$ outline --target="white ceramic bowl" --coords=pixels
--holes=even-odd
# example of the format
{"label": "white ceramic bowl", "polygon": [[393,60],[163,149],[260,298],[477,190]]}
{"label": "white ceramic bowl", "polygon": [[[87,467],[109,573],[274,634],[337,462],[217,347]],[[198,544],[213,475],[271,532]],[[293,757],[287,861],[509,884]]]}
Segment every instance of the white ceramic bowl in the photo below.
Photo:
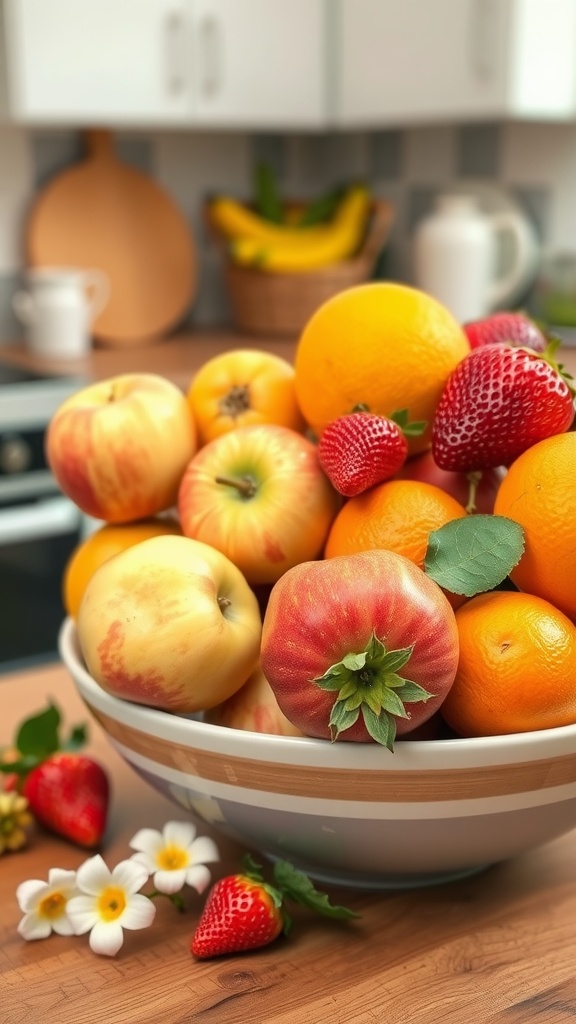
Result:
{"label": "white ceramic bowl", "polygon": [[390,888],[429,884],[469,874],[535,847],[576,827],[576,726],[500,737],[398,742],[394,754],[378,745],[271,736],[222,727],[148,708],[109,696],[89,675],[82,662],[74,624],[67,619],[60,634],[60,653],[83,699],[119,753],[145,780],[183,807],[248,848],[270,858],[286,858],[319,881],[356,887]]}

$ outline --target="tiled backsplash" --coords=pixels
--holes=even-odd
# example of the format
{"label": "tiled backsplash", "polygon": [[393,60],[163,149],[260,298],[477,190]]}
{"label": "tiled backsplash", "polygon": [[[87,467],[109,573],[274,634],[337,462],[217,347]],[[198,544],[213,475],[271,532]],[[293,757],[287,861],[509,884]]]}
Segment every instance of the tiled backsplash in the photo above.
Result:
{"label": "tiled backsplash", "polygon": [[[207,194],[220,191],[249,196],[255,164],[264,159],[276,172],[283,194],[304,197],[320,193],[336,183],[356,178],[366,179],[376,193],[390,200],[396,208],[396,219],[384,267],[386,276],[411,280],[410,242],[415,224],[428,209],[434,194],[443,189],[474,182],[506,188],[532,218],[544,247],[555,251],[576,248],[576,125],[478,124],[470,127],[442,126],[405,130],[289,136],[217,132],[122,133],[116,140],[118,155],[156,178],[186,214],[200,253],[200,286],[190,314],[192,323],[216,323],[225,319],[227,311],[217,257],[202,227],[201,206]],[[27,131],[0,125],[0,344],[20,333],[11,310],[11,296],[17,284],[23,261],[22,231],[27,208],[36,190],[82,154],[80,134],[68,131]]]}

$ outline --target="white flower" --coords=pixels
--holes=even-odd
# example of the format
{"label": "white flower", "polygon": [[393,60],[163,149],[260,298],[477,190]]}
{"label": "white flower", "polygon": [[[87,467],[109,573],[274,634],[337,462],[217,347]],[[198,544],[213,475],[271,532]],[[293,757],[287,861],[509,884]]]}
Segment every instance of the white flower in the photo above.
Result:
{"label": "white flower", "polygon": [[72,935],[74,931],[69,914],[69,900],[80,892],[76,885],[76,872],[55,868],[51,868],[48,875],[48,882],[37,880],[25,881],[18,886],[16,895],[19,906],[24,915],[18,926],[18,932],[26,940],[46,938],[53,931],[61,935]]}
{"label": "white flower", "polygon": [[154,918],[156,909],[150,898],[137,892],[147,880],[148,874],[143,866],[128,860],[121,861],[111,872],[100,855],[95,855],[80,866],[76,876],[77,886],[81,893],[68,902],[68,911],[75,933],[82,934],[90,931],[90,947],[95,953],[114,956],[123,945],[123,929],[137,930],[149,926]]}
{"label": "white flower", "polygon": [[193,887],[200,893],[206,889],[211,879],[210,871],[205,865],[219,860],[219,853],[216,845],[210,838],[201,836],[196,838],[196,829],[192,823],[171,821],[166,824],[161,832],[150,828],[145,828],[138,831],[130,842],[129,846],[137,851],[130,860],[143,866],[152,877],[156,891],[170,895],[176,893],[186,884]]}

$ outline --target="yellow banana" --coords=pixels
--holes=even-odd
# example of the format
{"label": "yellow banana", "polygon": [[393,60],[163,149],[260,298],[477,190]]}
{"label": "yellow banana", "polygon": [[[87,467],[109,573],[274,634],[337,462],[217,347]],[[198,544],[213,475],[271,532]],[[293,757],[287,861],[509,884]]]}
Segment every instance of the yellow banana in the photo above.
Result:
{"label": "yellow banana", "polygon": [[231,243],[231,250],[234,260],[241,265],[257,267],[266,271],[280,273],[302,273],[346,259],[356,251],[364,235],[370,207],[370,196],[366,189],[356,186],[345,195],[334,218],[321,235],[314,238],[308,236],[297,246],[269,239],[237,238]]}
{"label": "yellow banana", "polygon": [[209,204],[210,218],[217,229],[224,237],[231,241],[241,238],[266,243],[301,244],[316,237],[322,237],[329,225],[316,225],[304,228],[299,228],[288,225],[273,224],[258,215],[239,202],[229,197],[219,197]]}

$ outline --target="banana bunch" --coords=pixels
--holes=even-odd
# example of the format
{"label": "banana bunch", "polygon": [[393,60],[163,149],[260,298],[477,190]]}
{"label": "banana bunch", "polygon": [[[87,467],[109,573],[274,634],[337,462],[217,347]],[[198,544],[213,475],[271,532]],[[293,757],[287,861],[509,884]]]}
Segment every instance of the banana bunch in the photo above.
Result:
{"label": "banana bunch", "polygon": [[213,199],[209,207],[209,215],[215,230],[228,241],[232,258],[240,265],[274,273],[303,273],[341,261],[353,255],[359,247],[365,235],[369,219],[372,201],[369,191],[363,185],[352,185],[342,193],[330,219],[324,222],[296,225],[268,220],[232,198],[224,196]]}

